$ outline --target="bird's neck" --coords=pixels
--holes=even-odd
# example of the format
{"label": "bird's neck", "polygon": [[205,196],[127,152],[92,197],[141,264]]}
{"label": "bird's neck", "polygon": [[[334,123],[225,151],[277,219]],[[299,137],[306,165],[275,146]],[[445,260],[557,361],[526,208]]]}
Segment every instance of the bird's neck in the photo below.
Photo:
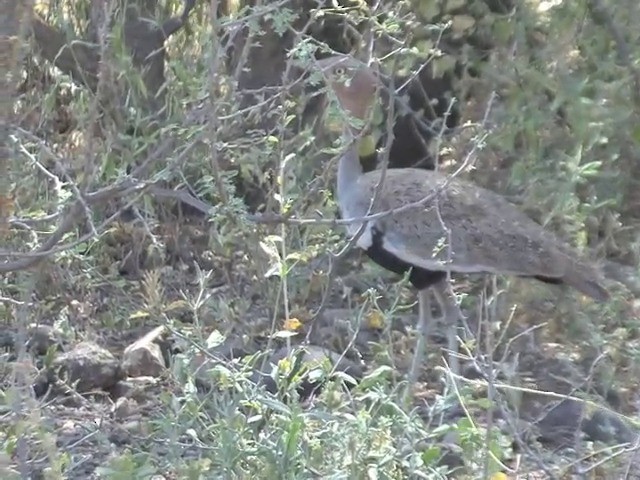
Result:
{"label": "bird's neck", "polygon": [[338,168],[338,173],[337,177],[338,183],[337,193],[340,200],[348,198],[350,193],[352,192],[356,182],[363,175],[363,169],[360,161],[359,148],[359,141],[355,139],[352,139],[347,149],[340,158]]}

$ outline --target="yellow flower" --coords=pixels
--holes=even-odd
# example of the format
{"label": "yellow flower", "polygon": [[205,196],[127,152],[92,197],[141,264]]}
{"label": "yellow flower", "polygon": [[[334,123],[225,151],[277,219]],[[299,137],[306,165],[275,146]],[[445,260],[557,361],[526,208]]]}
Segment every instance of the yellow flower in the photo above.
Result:
{"label": "yellow flower", "polygon": [[507,475],[505,473],[501,472],[496,472],[498,473],[494,473],[491,477],[490,476],[491,480],[509,480]]}
{"label": "yellow flower", "polygon": [[384,326],[384,315],[378,310],[372,310],[367,313],[366,318],[367,326],[372,329],[382,329]]}
{"label": "yellow flower", "polygon": [[302,323],[299,319],[295,318],[290,318],[284,321],[283,329],[289,331],[293,331],[293,332],[297,331],[301,328],[303,324]]}

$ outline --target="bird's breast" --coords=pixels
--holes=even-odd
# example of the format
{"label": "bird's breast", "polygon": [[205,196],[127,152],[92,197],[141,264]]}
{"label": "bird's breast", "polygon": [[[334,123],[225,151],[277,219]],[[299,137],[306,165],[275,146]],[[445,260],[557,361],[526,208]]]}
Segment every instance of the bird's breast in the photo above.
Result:
{"label": "bird's breast", "polygon": [[[356,220],[366,216],[369,207],[363,208],[356,202],[347,202],[339,201],[339,208],[342,220],[353,220],[353,221],[345,225],[347,231],[350,238],[358,234],[363,222]],[[372,244],[372,233],[371,235],[372,222],[368,222],[364,230],[358,238],[355,245],[365,250],[367,250]]]}

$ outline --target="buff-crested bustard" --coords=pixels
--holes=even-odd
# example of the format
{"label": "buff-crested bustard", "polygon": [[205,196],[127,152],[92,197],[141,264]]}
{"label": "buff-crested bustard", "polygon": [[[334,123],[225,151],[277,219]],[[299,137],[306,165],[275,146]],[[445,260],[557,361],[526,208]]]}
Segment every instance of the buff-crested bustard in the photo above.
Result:
{"label": "buff-crested bustard", "polygon": [[[607,301],[609,295],[596,268],[580,258],[575,251],[552,236],[515,206],[496,193],[458,179],[450,179],[438,172],[412,168],[388,169],[380,187],[381,169],[364,173],[360,162],[358,139],[361,128],[350,126],[344,129],[350,143],[339,161],[336,195],[342,219],[361,219],[367,215],[395,210],[410,204],[419,205],[367,221],[363,232],[355,244],[365,251],[369,258],[384,268],[398,274],[409,274],[409,281],[418,291],[419,315],[417,344],[408,380],[412,385],[417,379],[419,366],[424,360],[429,329],[433,322],[428,291],[434,292],[447,328],[448,347],[452,353],[449,362],[452,372],[458,373],[456,329],[461,313],[448,282],[448,273],[486,273],[530,277],[547,283],[568,285],[600,302]],[[350,56],[335,56],[318,61],[318,65],[326,82],[345,111],[360,122],[365,122],[373,105],[377,101],[380,83],[376,72]],[[347,225],[349,235],[355,235],[363,223],[356,221]],[[377,189],[377,203],[368,212]],[[434,198],[424,204],[426,197]]]}

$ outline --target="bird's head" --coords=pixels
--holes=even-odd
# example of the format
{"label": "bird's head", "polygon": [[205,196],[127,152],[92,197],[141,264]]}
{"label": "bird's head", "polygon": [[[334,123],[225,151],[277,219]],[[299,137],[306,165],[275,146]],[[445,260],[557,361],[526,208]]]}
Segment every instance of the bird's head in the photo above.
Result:
{"label": "bird's head", "polygon": [[380,85],[379,78],[371,68],[350,56],[336,55],[318,61],[318,65],[324,78],[328,85],[335,94],[343,109],[356,119],[366,121],[371,110],[375,103]]}

